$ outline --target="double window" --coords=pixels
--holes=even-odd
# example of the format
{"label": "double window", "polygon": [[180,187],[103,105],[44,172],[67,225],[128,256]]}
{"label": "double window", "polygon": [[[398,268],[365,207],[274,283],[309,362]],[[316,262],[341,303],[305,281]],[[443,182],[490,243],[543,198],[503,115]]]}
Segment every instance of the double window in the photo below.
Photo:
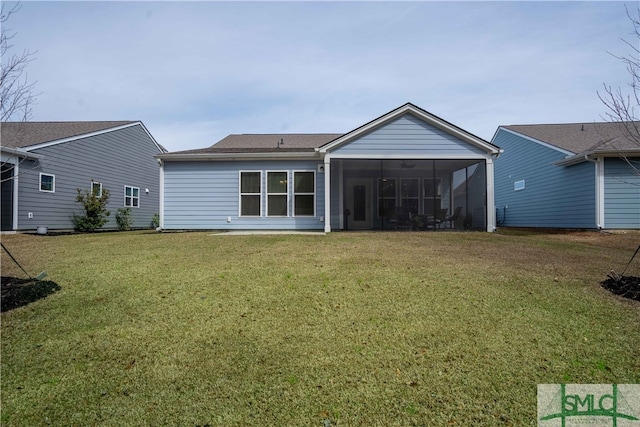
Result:
{"label": "double window", "polygon": [[[266,171],[266,183],[262,181],[262,171],[240,171],[240,190],[239,194],[240,208],[240,216],[263,216],[262,203],[263,194],[266,198],[266,217],[291,217],[290,206],[293,199],[293,216],[315,216],[315,172],[311,171]],[[293,177],[293,184],[290,186],[290,173]]]}

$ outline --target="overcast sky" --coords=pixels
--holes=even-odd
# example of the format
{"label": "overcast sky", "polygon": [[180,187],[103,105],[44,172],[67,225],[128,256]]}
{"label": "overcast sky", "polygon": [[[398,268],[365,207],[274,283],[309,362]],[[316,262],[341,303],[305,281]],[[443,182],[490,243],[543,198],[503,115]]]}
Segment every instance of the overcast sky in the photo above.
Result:
{"label": "overcast sky", "polygon": [[[631,25],[622,2],[163,2],[22,2],[22,8],[5,26],[15,34],[13,52],[28,49],[37,53],[27,69],[29,80],[36,81],[37,103],[33,109],[33,121],[142,120],[158,142],[171,151],[207,147],[231,133],[344,133],[409,102],[489,141],[499,125],[601,121],[606,111],[597,94],[604,84],[625,87],[630,79],[623,64],[609,53],[626,56],[630,50],[620,39],[630,39]],[[637,1],[626,2],[632,12],[638,5]]]}

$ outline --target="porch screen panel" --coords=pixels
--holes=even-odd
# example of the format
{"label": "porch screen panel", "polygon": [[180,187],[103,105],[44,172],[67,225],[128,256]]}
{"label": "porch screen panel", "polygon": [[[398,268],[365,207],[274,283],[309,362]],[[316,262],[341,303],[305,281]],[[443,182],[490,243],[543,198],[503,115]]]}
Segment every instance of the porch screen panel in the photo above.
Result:
{"label": "porch screen panel", "polygon": [[240,197],[240,216],[260,216],[260,197],[261,191],[260,186],[261,176],[261,172],[241,172]]}

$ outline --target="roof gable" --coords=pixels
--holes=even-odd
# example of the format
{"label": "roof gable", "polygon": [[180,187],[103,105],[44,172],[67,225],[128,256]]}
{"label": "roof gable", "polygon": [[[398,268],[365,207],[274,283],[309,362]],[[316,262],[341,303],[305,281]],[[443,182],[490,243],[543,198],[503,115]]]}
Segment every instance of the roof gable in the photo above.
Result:
{"label": "roof gable", "polygon": [[500,151],[498,147],[450,123],[445,120],[426,111],[410,103],[407,103],[400,107],[385,114],[358,128],[357,128],[326,144],[319,149],[320,152],[325,153],[349,143],[355,139],[360,137],[388,123],[401,117],[406,114],[410,114],[427,123],[463,141],[479,148],[489,153],[496,154]]}
{"label": "roof gable", "polygon": [[[547,124],[521,125],[501,126],[503,128],[558,148],[567,152],[575,154],[584,153],[592,153],[601,151],[640,149],[638,145],[625,136],[626,128],[624,123],[618,122],[594,122],[589,123]],[[631,128],[635,128],[637,133],[640,128],[640,122],[630,122]]]}

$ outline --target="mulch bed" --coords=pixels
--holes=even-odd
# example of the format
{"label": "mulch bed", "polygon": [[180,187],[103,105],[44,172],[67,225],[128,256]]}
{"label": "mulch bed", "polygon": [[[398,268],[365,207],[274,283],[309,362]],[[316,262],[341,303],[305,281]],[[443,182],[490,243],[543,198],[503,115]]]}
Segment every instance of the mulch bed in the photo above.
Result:
{"label": "mulch bed", "polygon": [[626,276],[619,276],[613,277],[609,276],[609,278],[601,283],[602,287],[617,295],[634,300],[640,301],[640,277]]}
{"label": "mulch bed", "polygon": [[2,276],[0,286],[1,291],[0,300],[0,311],[5,312],[31,303],[47,296],[59,290],[60,286],[54,282],[42,280],[38,281],[30,279],[11,277],[6,277]]}

